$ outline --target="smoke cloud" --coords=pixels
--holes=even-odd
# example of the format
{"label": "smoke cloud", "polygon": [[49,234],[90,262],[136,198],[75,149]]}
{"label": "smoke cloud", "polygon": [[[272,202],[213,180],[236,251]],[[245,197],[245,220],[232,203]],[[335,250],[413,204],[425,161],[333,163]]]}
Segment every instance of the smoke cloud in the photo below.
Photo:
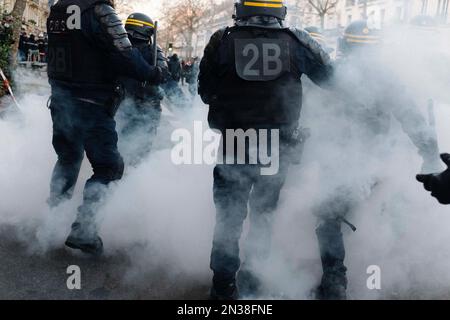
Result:
{"label": "smoke cloud", "polygon": [[[374,141],[371,136],[361,143],[360,126],[342,113],[336,112],[337,101],[333,93],[306,84],[302,125],[311,128],[312,134],[306,145],[301,165],[291,167],[275,216],[271,258],[258,269],[263,275],[265,289],[263,298],[309,299],[311,291],[320,281],[321,267],[315,231],[316,221],[313,211],[343,183],[355,189],[347,195],[357,198],[358,204],[349,219],[359,229],[354,233],[344,225],[349,283],[349,297],[355,299],[448,298],[450,287],[450,216],[449,209],[439,205],[424,192],[414,178],[420,170],[422,163],[416,149],[394,118],[390,121],[391,129],[388,141]],[[192,130],[194,121],[206,121],[207,108],[196,98],[193,107],[182,111],[165,106],[165,113],[157,137],[158,145],[155,151],[136,168],[129,167],[122,181],[110,186],[105,205],[98,214],[101,234],[106,246],[106,256],[111,257],[123,254],[127,257],[126,267],[118,278],[127,285],[157,291],[152,297],[206,297],[211,275],[209,261],[215,213],[212,197],[212,166],[202,165],[175,166],[170,160],[170,132],[179,127]],[[85,160],[73,199],[52,210],[46,205],[51,171],[56,159],[51,143],[51,118],[46,105],[50,90],[37,84],[33,75],[19,75],[22,80],[19,95],[23,116],[21,121],[11,118],[0,120],[0,226],[14,226],[15,236],[25,246],[29,256],[42,255],[62,247],[81,200],[83,183],[92,174],[89,165]],[[427,101],[432,98],[435,102],[436,128],[441,151],[450,151],[450,130],[447,124],[450,114],[450,99],[449,86],[450,38],[445,30],[425,31],[399,28],[386,31],[385,46],[379,56],[381,73],[367,73],[365,77],[378,80],[379,74],[388,75],[403,87],[426,118],[427,114]],[[381,268],[381,290],[368,290],[366,268],[375,264]],[[372,102],[384,93],[377,88],[367,91],[356,85],[353,92],[359,102]],[[358,83],[357,73],[349,72],[339,73],[341,83]],[[350,132],[359,139],[342,140]]]}

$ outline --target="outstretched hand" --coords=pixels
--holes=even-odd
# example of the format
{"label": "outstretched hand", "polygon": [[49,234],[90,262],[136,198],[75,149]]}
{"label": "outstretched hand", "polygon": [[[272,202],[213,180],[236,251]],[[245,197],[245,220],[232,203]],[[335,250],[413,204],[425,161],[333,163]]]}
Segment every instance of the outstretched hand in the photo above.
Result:
{"label": "outstretched hand", "polygon": [[436,198],[441,204],[450,204],[450,154],[442,154],[441,159],[446,165],[448,169],[441,173],[431,174],[420,174],[416,176],[416,179],[423,184],[424,188],[428,191],[430,191],[432,196]]}

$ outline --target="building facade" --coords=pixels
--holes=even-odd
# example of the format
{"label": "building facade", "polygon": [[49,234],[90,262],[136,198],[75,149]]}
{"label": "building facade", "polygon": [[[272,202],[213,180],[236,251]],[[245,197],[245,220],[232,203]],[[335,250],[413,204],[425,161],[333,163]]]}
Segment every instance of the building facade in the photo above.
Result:
{"label": "building facade", "polygon": [[[29,33],[33,33],[37,35],[46,31],[46,20],[48,16],[49,12],[49,0],[27,0],[27,2],[23,17],[23,28]],[[0,6],[1,10],[5,13],[11,12],[14,6],[15,0],[0,0]]]}
{"label": "building facade", "polygon": [[[225,0],[217,4],[213,5],[209,14],[202,19],[200,23],[200,27],[198,28],[198,32],[195,33],[193,39],[193,56],[199,57],[203,55],[203,51],[210,38],[215,31],[225,27],[233,25],[233,21],[232,17],[234,10],[234,0]],[[183,52],[180,53],[183,55]]]}
{"label": "building facade", "polygon": [[[412,18],[422,14],[433,17],[438,23],[450,26],[450,0],[338,0],[336,6],[324,16],[324,29],[330,31],[330,35],[336,34],[352,21],[359,20],[365,17],[376,27],[380,27],[410,22]],[[182,35],[176,35],[169,41],[173,47],[173,51],[167,52],[169,55],[175,52],[185,59],[188,51],[192,51],[192,56],[202,56],[204,49],[214,31],[233,24],[232,18],[235,0],[223,0],[213,5],[207,15],[200,21],[199,26],[193,36],[192,50],[188,50]],[[283,0],[288,9],[288,13],[285,24],[291,26],[302,28],[309,26],[321,27],[321,19],[307,0]]]}
{"label": "building facade", "polygon": [[[408,22],[414,17],[421,15],[433,17],[438,24],[450,24],[450,0],[339,0],[335,9],[331,10],[325,17],[325,22],[324,29],[338,29],[347,25],[351,22],[366,17],[368,21],[378,27],[395,24]],[[312,7],[305,0],[302,5],[302,9],[300,13],[304,25],[312,25],[320,27],[320,19]]]}

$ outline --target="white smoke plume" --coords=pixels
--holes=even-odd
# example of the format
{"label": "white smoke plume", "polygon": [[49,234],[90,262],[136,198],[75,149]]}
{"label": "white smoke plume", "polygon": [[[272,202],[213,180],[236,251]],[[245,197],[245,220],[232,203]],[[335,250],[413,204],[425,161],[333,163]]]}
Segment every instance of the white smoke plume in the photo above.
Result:
{"label": "white smoke plume", "polygon": [[[349,283],[349,296],[354,299],[447,298],[450,290],[450,209],[439,205],[414,181],[422,163],[416,149],[397,123],[392,120],[392,133],[397,143],[389,148],[382,162],[372,158],[372,145],[357,146],[348,141],[346,150],[341,149],[336,131],[355,125],[344,118],[336,119],[329,111],[333,106],[329,94],[321,89],[306,91],[302,124],[312,129],[313,135],[307,143],[301,165],[292,167],[277,208],[273,234],[272,257],[262,267],[265,286],[264,298],[309,299],[311,290],[320,282],[321,270],[315,230],[316,219],[311,212],[340,181],[357,184],[369,170],[382,177],[382,181],[349,218],[359,229],[354,233],[344,226]],[[206,298],[211,275],[209,263],[215,212],[212,196],[212,166],[200,165],[174,166],[170,158],[170,134],[174,126],[163,120],[158,136],[164,143],[137,168],[128,168],[124,178],[111,186],[106,204],[98,215],[107,256],[125,254],[130,262],[118,279],[128,285],[158,292],[149,296],[156,298],[183,297]],[[73,199],[51,211],[46,204],[51,173],[56,157],[51,145],[51,118],[46,106],[49,91],[29,84],[33,77],[22,75],[22,91],[18,93],[24,120],[0,119],[0,226],[14,226],[21,243],[27,246],[29,255],[43,255],[62,247],[81,200],[82,188],[91,171],[88,162],[84,163]],[[424,34],[420,31],[390,30],[387,49],[383,51],[383,73],[390,73],[403,83],[425,116],[427,99],[435,100],[436,126],[441,151],[450,151],[450,132],[447,123],[450,118],[450,104],[448,63],[450,59],[450,38],[441,31]],[[195,120],[206,122],[207,107],[197,98],[192,109],[182,112],[174,112],[176,126],[191,129]],[[368,290],[366,268],[374,264],[381,268],[381,290]],[[354,80],[349,72],[342,81]],[[355,94],[364,94],[355,87]],[[324,162],[329,168],[323,169]]]}

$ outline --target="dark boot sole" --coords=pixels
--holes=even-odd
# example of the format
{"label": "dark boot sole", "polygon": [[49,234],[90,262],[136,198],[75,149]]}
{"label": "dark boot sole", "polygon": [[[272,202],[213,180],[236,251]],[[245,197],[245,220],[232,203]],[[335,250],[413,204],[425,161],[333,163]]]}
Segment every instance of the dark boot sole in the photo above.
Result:
{"label": "dark boot sole", "polygon": [[98,256],[102,255],[103,251],[103,243],[101,239],[99,237],[99,244],[101,245],[84,244],[80,244],[80,243],[73,240],[69,239],[66,240],[65,245],[71,249],[80,250],[84,253],[89,254],[94,256]]}

